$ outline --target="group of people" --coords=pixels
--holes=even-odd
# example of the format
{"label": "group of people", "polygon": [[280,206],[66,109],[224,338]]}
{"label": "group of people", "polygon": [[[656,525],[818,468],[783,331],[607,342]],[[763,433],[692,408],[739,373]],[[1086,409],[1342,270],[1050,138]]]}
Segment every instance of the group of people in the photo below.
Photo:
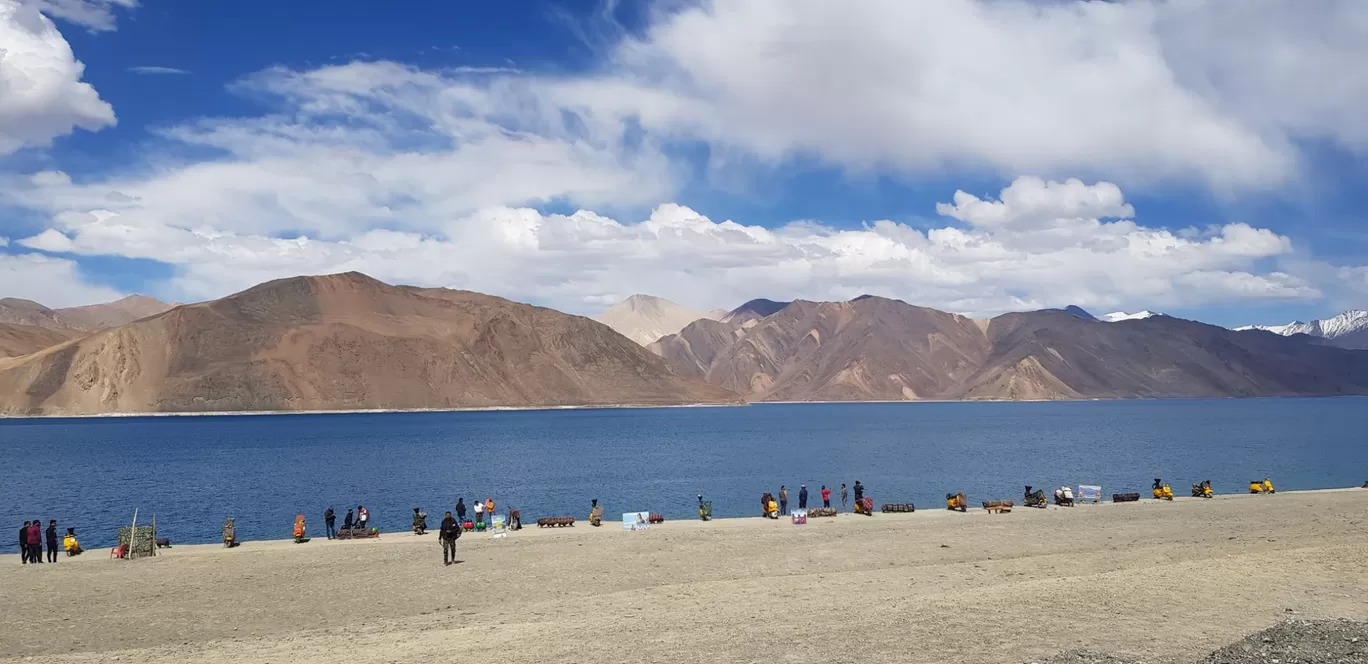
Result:
{"label": "group of people", "polygon": [[42,528],[41,520],[35,519],[31,521],[25,521],[19,530],[18,543],[21,555],[21,564],[38,564],[44,562],[44,543],[46,543],[46,562],[56,563],[59,550],[63,550],[70,556],[83,552],[72,528],[67,528],[66,533],[59,543],[56,520],[49,520],[46,530]]}
{"label": "group of people", "polygon": [[[370,517],[368,510],[363,505],[358,505],[355,511],[349,508],[344,518],[342,529],[349,530],[356,528],[365,530],[369,527]],[[334,539],[336,535],[336,515],[334,510],[330,505],[324,513],[324,517],[327,539]]]}
{"label": "group of people", "polygon": [[[789,493],[785,485],[781,485],[778,492],[777,497],[767,492],[763,494],[761,499],[763,515],[777,519],[779,514],[788,514]],[[798,502],[797,509],[802,510],[808,509],[809,492],[806,484],[801,484],[798,494]],[[824,508],[830,508],[833,490],[822,484],[819,490]],[[849,496],[847,485],[843,483],[840,486],[841,511],[847,510]],[[856,480],[853,486],[857,503],[863,498],[864,488],[860,481]]]}

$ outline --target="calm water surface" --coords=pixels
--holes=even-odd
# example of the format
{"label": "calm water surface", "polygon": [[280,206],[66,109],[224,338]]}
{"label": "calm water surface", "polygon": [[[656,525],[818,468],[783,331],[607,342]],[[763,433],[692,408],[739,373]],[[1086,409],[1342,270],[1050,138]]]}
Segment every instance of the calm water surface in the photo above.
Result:
{"label": "calm water surface", "polygon": [[[1182,495],[1193,482],[1210,478],[1218,492],[1242,491],[1247,480],[1271,475],[1281,489],[1358,486],[1368,478],[1368,398],[1031,403],[804,404],[719,408],[568,410],[553,411],[0,420],[0,504],[12,532],[27,518],[57,519],[61,528],[74,526],[88,548],[111,546],[116,527],[128,522],[136,506],[144,520],[155,512],[161,534],[181,543],[217,541],[223,518],[235,515],[242,539],[288,539],[295,513],[304,512],[314,535],[322,534],[322,512],[331,504],[341,520],[348,507],[364,504],[381,530],[406,530],[414,506],[424,507],[434,528],[455,500],[494,497],[501,513],[510,505],[521,509],[526,523],[544,515],[586,516],[591,498],[598,498],[609,515],[648,509],[672,518],[693,518],[698,492],[712,499],[716,516],[748,516],[757,512],[759,495],[787,484],[795,507],[799,484],[808,483],[812,503],[819,503],[818,488],[862,481],[876,503],[913,501],[920,507],[941,508],[944,492],[965,491],[972,500],[1021,497],[1022,485],[1101,484],[1105,493],[1147,490],[1153,477],[1163,477]],[[0,550],[17,550],[14,536],[0,540]]]}

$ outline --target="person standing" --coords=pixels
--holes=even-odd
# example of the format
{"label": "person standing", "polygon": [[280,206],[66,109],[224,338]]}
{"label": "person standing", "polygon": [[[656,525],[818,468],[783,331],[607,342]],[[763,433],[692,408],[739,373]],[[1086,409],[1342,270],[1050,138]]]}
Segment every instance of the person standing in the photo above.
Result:
{"label": "person standing", "polygon": [[26,520],[19,530],[18,543],[21,555],[21,564],[27,564],[29,561],[29,549],[27,545],[27,538],[29,527],[31,522]]}
{"label": "person standing", "polygon": [[35,518],[30,524],[26,539],[28,547],[30,561],[34,563],[39,563],[43,562],[42,553],[42,532],[41,521]]}
{"label": "person standing", "polygon": [[823,501],[823,508],[831,508],[830,501],[832,492],[829,488],[822,484],[820,491]]}
{"label": "person standing", "polygon": [[856,480],[854,484],[854,497],[857,502],[861,501],[864,497],[864,487],[859,480]]}
{"label": "person standing", "polygon": [[354,514],[353,510],[349,508],[344,518],[343,527],[343,531],[349,531],[353,528],[354,524]]}
{"label": "person standing", "polygon": [[841,502],[842,506],[841,510],[844,512],[847,508],[847,504],[848,494],[846,484],[842,482],[841,487]]}
{"label": "person standing", "polygon": [[484,503],[475,498],[473,511],[475,523],[483,523]]}
{"label": "person standing", "polygon": [[369,519],[369,513],[363,505],[358,505],[357,511],[358,525],[363,531],[367,530]]}
{"label": "person standing", "polygon": [[788,493],[785,485],[781,485],[779,494],[780,512],[781,515],[788,515]]}
{"label": "person standing", "polygon": [[327,539],[334,539],[335,535],[335,512],[331,506],[325,511],[324,517]]}
{"label": "person standing", "polygon": [[440,526],[439,536],[443,551],[444,565],[450,565],[456,562],[456,542],[462,532],[460,524],[448,510]]}
{"label": "person standing", "polygon": [[466,506],[463,501],[463,497],[459,497],[455,507],[455,511],[458,522],[464,523],[466,518],[467,510]]}
{"label": "person standing", "polygon": [[807,507],[808,491],[805,484],[801,484],[800,487],[798,508],[805,511]]}
{"label": "person standing", "polygon": [[495,503],[492,499],[492,497],[487,497],[485,507],[486,519],[487,519],[486,523],[492,526],[493,519],[496,513],[495,510]]}
{"label": "person standing", "polygon": [[47,553],[47,562],[52,563],[57,562],[57,553],[59,546],[56,521],[50,519],[48,527],[45,532],[46,547]]}

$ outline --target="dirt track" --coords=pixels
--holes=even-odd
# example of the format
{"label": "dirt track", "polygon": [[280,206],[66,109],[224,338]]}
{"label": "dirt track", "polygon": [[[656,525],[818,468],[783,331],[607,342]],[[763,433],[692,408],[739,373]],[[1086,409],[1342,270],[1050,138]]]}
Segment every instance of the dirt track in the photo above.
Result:
{"label": "dirt track", "polygon": [[585,662],[1020,662],[1081,648],[1162,659],[1196,657],[1288,616],[1368,618],[1368,489],[1031,510],[996,516],[939,512],[812,520],[805,526],[753,519],[669,523],[640,534],[612,527],[518,532],[501,542],[476,534],[461,539],[462,564],[443,568],[435,538],[391,535],[369,542],[251,543],[230,551],[210,546],[178,547],[153,560],[113,563],[100,551],[38,568],[19,566],[16,554],[0,566],[0,658],[36,657],[35,662],[106,661],[114,657],[154,662],[414,661]]}

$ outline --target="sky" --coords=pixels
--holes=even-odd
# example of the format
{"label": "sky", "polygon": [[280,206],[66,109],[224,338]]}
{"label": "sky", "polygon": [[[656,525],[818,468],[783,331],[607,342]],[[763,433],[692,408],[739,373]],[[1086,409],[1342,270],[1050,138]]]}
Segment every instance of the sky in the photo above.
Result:
{"label": "sky", "polygon": [[308,0],[0,0],[0,294],[68,307],[139,292],[182,303],[220,297],[272,278],[357,270],[389,282],[474,290],[590,315],[634,293],[655,294],[698,309],[728,308],[752,298],[842,300],[868,293],[974,316],[1073,304],[1095,312],[1153,310],[1229,326],[1317,318],[1368,305],[1368,66],[1368,6],[1360,0],[1123,1],[947,0],[943,2],[786,0],[339,3]]}

